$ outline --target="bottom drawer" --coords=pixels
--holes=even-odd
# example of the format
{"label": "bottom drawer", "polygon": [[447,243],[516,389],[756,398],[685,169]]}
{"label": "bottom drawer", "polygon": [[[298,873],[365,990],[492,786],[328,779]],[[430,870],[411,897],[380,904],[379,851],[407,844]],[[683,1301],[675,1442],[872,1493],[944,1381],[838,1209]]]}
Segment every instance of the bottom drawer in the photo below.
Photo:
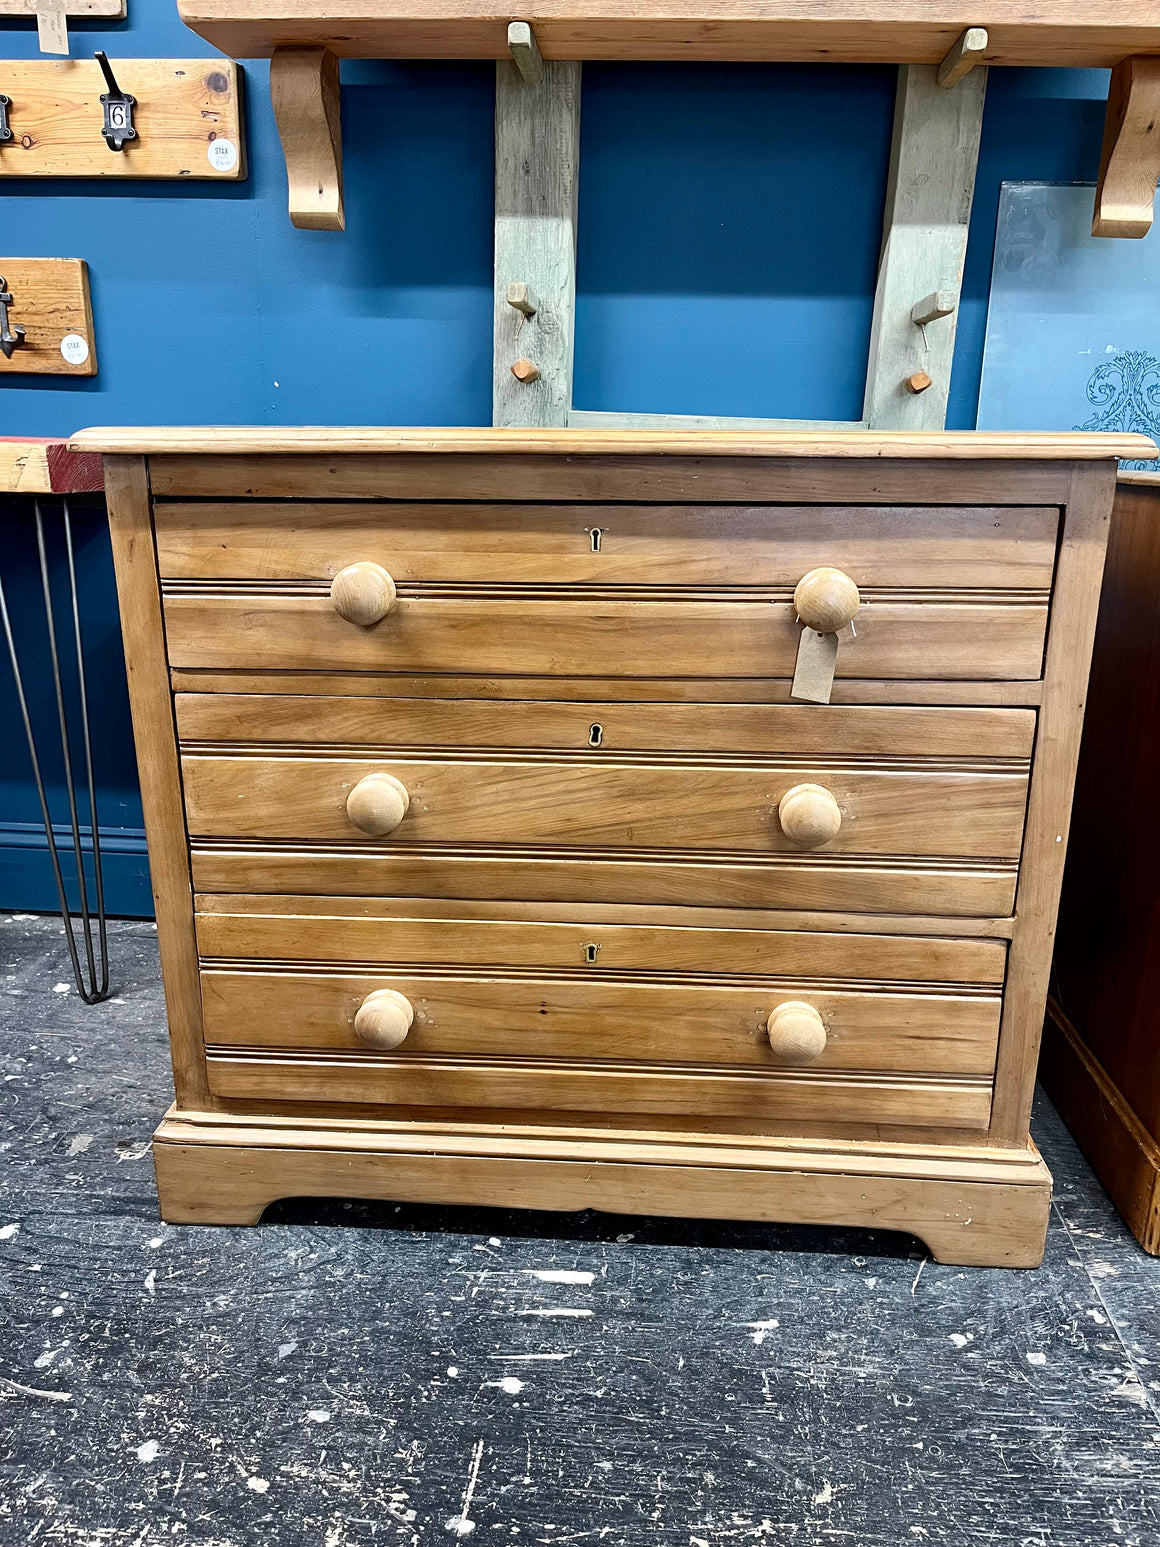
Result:
{"label": "bottom drawer", "polygon": [[[217,1097],[278,1103],[306,1102],[680,1114],[782,1121],[894,1124],[981,1130],[989,1120],[1001,1005],[994,943],[768,932],[757,951],[750,931],[623,929],[655,946],[678,940],[661,972],[601,970],[601,950],[590,968],[554,964],[477,968],[441,961],[463,945],[468,920],[380,920],[379,950],[391,963],[358,961],[358,924],[343,934],[355,963],[330,965],[337,940],[315,917],[294,920],[297,953],[322,956],[317,964],[238,960],[246,944],[271,947],[275,939],[219,916],[214,931],[203,918],[203,950],[211,941],[232,958],[204,964],[202,982],[210,1088]],[[770,1044],[769,1017],[791,1000],[815,1011],[820,1041],[790,1055]],[[368,1045],[355,1026],[361,1006],[380,990],[390,990],[400,1041],[387,1052]],[[509,922],[534,962],[538,933],[559,926]],[[955,966],[975,982],[937,981]]]}

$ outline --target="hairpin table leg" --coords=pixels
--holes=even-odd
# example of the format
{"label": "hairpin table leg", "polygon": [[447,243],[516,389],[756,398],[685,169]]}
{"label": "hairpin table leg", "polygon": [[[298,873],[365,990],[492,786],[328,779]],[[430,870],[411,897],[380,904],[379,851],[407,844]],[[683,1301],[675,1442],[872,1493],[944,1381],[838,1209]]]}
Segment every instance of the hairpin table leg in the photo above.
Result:
{"label": "hairpin table leg", "polygon": [[28,747],[74,974],[80,998],[91,1005],[108,997],[109,983],[106,917],[86,683],[83,657],[72,528],[68,500],[62,501],[62,517],[66,551],[73,637],[79,686],[80,732],[89,805],[94,881],[95,916],[90,908],[69,731],[53,607],[53,597],[40,501],[34,507],[41,577],[79,895],[79,915],[85,962],[82,970],[73,915],[70,909],[8,609],[0,580],[0,620],[6,641]]}

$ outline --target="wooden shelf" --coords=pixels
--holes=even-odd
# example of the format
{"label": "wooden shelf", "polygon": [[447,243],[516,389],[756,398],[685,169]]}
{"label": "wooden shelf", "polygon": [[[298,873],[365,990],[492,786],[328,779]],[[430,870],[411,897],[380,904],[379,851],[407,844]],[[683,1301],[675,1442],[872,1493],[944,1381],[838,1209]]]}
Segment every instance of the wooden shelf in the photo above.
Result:
{"label": "wooden shelf", "polygon": [[504,12],[490,0],[178,0],[181,17],[192,30],[234,58],[262,57],[285,45],[321,45],[340,57],[501,59],[508,57],[507,27],[511,19],[530,23],[543,56],[547,60],[768,60],[939,65],[968,27],[984,27],[989,34],[986,63],[1005,65],[1113,67],[1129,55],[1160,54],[1160,11],[1155,0],[1054,0],[1034,7],[1025,0],[784,0],[533,0],[529,5]]}

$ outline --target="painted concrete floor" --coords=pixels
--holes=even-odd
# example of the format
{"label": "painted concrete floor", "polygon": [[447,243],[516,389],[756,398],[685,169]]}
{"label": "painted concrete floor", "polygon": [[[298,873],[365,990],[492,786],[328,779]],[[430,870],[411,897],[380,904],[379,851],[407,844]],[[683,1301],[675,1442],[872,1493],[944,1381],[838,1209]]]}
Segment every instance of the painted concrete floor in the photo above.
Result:
{"label": "painted concrete floor", "polygon": [[280,1204],[257,1229],[168,1228],[157,1221],[148,1136],[170,1097],[153,926],[127,922],[113,927],[115,1000],[88,1010],[72,995],[59,921],[0,914],[0,1543],[114,1547],[332,1547],[451,1542],[677,1547],[783,1543],[798,1547],[985,1547],[1156,1547],[1160,1542],[1160,1264],[1140,1252],[1048,1105],[1040,1106],[1036,1132],[1058,1181],[1046,1265],[1034,1274],[938,1267],[913,1240],[888,1234],[337,1202]]}

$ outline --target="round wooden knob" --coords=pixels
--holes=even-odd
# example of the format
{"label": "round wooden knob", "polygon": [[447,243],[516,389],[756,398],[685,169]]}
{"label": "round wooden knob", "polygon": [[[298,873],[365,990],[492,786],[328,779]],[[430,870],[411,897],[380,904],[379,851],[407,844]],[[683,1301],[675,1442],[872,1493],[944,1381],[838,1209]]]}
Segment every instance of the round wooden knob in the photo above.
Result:
{"label": "round wooden knob", "polygon": [[390,1050],[398,1046],[406,1039],[414,1018],[413,1007],[406,997],[394,990],[384,989],[373,992],[364,999],[354,1017],[354,1029],[357,1036],[366,1044],[380,1050]]}
{"label": "round wooden knob", "polygon": [[822,567],[810,571],[799,581],[794,593],[794,605],[798,618],[808,627],[822,633],[836,633],[850,623],[860,608],[860,596],[854,581],[842,571],[832,568]]}
{"label": "round wooden knob", "polygon": [[827,1036],[825,1026],[819,1013],[808,1002],[790,1001],[778,1006],[768,1017],[767,1030],[771,1048],[781,1062],[792,1065],[808,1064],[818,1059],[826,1048]]}
{"label": "round wooden knob", "polygon": [[830,842],[838,833],[842,824],[841,811],[832,793],[821,785],[803,784],[791,788],[779,801],[778,813],[782,831],[791,842],[802,848],[813,849]]}
{"label": "round wooden knob", "polygon": [[385,836],[398,827],[409,809],[409,794],[405,786],[396,778],[385,772],[367,774],[351,789],[346,802],[347,813],[353,824],[366,834],[377,837]]}
{"label": "round wooden knob", "polygon": [[343,568],[335,575],[330,588],[331,600],[337,612],[347,621],[363,626],[370,626],[377,623],[391,611],[396,601],[396,588],[392,576],[380,565],[371,561],[361,561]]}

